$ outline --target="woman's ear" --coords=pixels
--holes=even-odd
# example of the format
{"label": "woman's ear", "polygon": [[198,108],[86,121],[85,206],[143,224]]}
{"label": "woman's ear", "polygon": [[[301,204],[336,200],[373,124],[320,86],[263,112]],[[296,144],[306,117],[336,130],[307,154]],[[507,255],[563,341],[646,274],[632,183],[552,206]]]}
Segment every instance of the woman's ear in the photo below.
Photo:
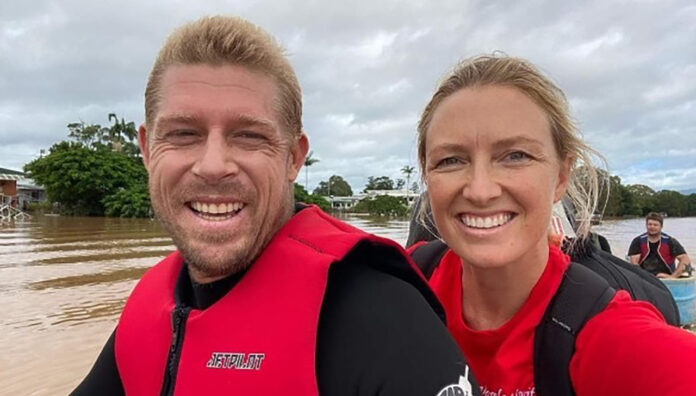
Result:
{"label": "woman's ear", "polygon": [[566,191],[570,180],[570,174],[575,162],[575,158],[571,156],[567,156],[564,160],[560,162],[560,166],[557,184],[555,188],[554,197],[554,203],[559,201],[562,198]]}

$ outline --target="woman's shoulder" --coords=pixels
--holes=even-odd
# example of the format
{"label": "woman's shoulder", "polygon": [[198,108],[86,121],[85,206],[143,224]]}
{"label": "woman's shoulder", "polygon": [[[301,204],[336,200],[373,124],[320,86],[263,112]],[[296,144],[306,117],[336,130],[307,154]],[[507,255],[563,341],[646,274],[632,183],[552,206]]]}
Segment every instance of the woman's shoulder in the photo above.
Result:
{"label": "woman's shoulder", "polygon": [[[672,378],[675,367],[696,367],[696,336],[682,329],[667,324],[657,309],[647,302],[632,300],[626,291],[619,291],[614,298],[603,311],[590,320],[580,332],[576,341],[576,352],[571,363],[571,376],[578,395],[591,394],[597,390],[619,392],[613,394],[640,394],[641,389],[659,389],[664,387],[666,379]],[[696,377],[690,380],[672,384],[668,386],[693,390],[696,386]]]}
{"label": "woman's shoulder", "polygon": [[663,344],[668,339],[675,341],[682,340],[687,344],[692,344],[696,348],[696,336],[682,329],[667,324],[658,309],[648,302],[632,300],[628,292],[622,290],[617,292],[615,296],[605,309],[590,320],[578,336],[578,343],[587,342],[604,342],[629,341],[639,342],[651,339],[651,344]]}

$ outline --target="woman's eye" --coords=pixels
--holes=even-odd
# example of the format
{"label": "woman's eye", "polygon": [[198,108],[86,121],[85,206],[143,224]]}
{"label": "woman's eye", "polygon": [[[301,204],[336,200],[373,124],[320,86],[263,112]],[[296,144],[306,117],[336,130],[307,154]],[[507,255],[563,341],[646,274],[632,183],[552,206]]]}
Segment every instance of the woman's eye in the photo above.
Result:
{"label": "woman's eye", "polygon": [[511,161],[515,161],[515,162],[519,161],[523,161],[531,158],[531,156],[530,156],[524,152],[518,151],[517,151],[506,154],[505,159]]}

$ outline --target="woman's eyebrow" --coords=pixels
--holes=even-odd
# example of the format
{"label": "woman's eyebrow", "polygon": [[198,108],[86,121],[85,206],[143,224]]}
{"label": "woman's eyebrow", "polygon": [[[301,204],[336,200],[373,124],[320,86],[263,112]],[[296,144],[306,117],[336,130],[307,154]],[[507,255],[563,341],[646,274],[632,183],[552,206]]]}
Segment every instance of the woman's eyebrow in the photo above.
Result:
{"label": "woman's eyebrow", "polygon": [[467,149],[466,145],[458,143],[443,143],[436,145],[433,149],[428,151],[428,154],[434,155],[438,154],[442,152],[459,152],[466,151]]}
{"label": "woman's eyebrow", "polygon": [[505,138],[494,142],[492,146],[496,149],[508,148],[509,147],[521,144],[535,146],[534,148],[540,148],[544,145],[538,140],[524,136],[512,136],[514,137]]}

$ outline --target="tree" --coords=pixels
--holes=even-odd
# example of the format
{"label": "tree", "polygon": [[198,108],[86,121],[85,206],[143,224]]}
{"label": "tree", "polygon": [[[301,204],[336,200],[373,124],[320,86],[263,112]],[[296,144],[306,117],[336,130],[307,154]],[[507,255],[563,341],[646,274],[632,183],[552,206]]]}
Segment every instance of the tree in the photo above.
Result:
{"label": "tree", "polygon": [[104,133],[104,129],[98,124],[87,125],[81,121],[78,123],[71,123],[67,125],[68,131],[69,129],[68,137],[90,149],[97,149],[104,148],[105,144],[102,140]]}
{"label": "tree", "polygon": [[353,194],[352,188],[350,186],[341,176],[337,175],[332,175],[328,181],[321,181],[317,187],[313,192],[314,195],[329,196],[352,196]]}
{"label": "tree", "polygon": [[375,215],[404,216],[408,214],[408,208],[403,198],[384,195],[381,195],[373,198],[366,198],[357,203],[353,209],[354,212],[365,213],[369,213]]}
{"label": "tree", "polygon": [[107,116],[114,124],[107,129],[97,124],[87,125],[83,122],[68,123],[68,139],[52,146],[47,155],[43,154],[23,167],[33,179],[45,187],[49,200],[58,203],[64,213],[101,216],[141,217],[150,215],[150,202],[147,187],[147,173],[140,158],[140,153],[136,142],[137,133],[134,122],[128,122],[112,113]]}
{"label": "tree", "polygon": [[93,215],[100,216],[105,214],[104,200],[111,195],[139,185],[146,189],[147,183],[147,173],[142,163],[139,159],[108,150],[92,150],[86,147],[82,143],[63,141],[51,147],[48,155],[38,158],[24,166],[25,171],[29,173],[34,180],[45,187],[49,200],[61,204],[64,210],[70,214]]}
{"label": "tree", "polygon": [[313,158],[313,151],[312,152],[311,150],[305,158],[304,164],[305,168],[306,176],[305,190],[308,189],[308,171],[309,167],[316,163],[320,161],[318,158]]}
{"label": "tree", "polygon": [[115,113],[108,113],[108,120],[114,124],[107,128],[97,124],[86,125],[83,121],[68,124],[68,137],[90,149],[97,150],[111,150],[121,152],[127,155],[135,157],[140,157],[140,151],[137,142],[137,130],[134,122],[127,122],[122,117],[120,121]]}
{"label": "tree", "polygon": [[148,217],[151,215],[151,204],[147,187],[148,186],[143,183],[133,185],[128,188],[124,188],[111,195],[105,197],[102,201],[104,208],[105,215],[111,217],[131,217],[129,218]]}
{"label": "tree", "polygon": [[117,151],[122,152],[127,155],[139,157],[140,153],[139,147],[137,143],[137,135],[138,133],[134,122],[125,122],[124,118],[119,119],[115,113],[110,113],[108,116],[109,121],[113,121],[113,125],[108,128],[108,133],[111,149]]}
{"label": "tree", "polygon": [[635,208],[632,214],[643,216],[652,211],[654,207],[654,199],[655,191],[651,188],[645,185],[639,184],[636,184],[627,186],[628,193],[632,196],[633,202]]}
{"label": "tree", "polygon": [[[409,185],[411,176],[415,170],[416,169],[412,166],[407,165],[401,168],[401,172],[406,176],[406,185]],[[408,196],[408,189],[407,191],[407,198]]]}
{"label": "tree", "polygon": [[418,193],[419,191],[419,186],[417,182],[413,182],[411,185],[410,191],[414,193]]}
{"label": "tree", "polygon": [[406,180],[405,182],[404,180],[400,178],[396,180],[395,190],[402,190],[406,184]]}
{"label": "tree", "polygon": [[688,204],[687,197],[677,191],[663,190],[655,194],[654,198],[655,200],[655,211],[665,213],[670,216],[685,216],[688,211]]}
{"label": "tree", "polygon": [[610,176],[608,180],[610,182],[606,185],[602,186],[603,187],[600,191],[600,202],[605,202],[604,214],[608,216],[618,216],[622,215],[622,202],[624,198],[624,193],[625,187],[621,185],[621,179],[617,176]]}
{"label": "tree", "polygon": [[687,203],[687,216],[696,216],[696,193],[693,193],[686,197]]}
{"label": "tree", "polygon": [[369,190],[394,190],[394,181],[387,176],[373,177],[375,176],[369,176],[368,181],[363,192],[367,192]]}
{"label": "tree", "polygon": [[322,197],[317,195],[309,194],[304,187],[297,183],[294,183],[294,196],[296,202],[302,202],[308,204],[315,204],[325,211],[330,211],[330,204],[327,200]]}

